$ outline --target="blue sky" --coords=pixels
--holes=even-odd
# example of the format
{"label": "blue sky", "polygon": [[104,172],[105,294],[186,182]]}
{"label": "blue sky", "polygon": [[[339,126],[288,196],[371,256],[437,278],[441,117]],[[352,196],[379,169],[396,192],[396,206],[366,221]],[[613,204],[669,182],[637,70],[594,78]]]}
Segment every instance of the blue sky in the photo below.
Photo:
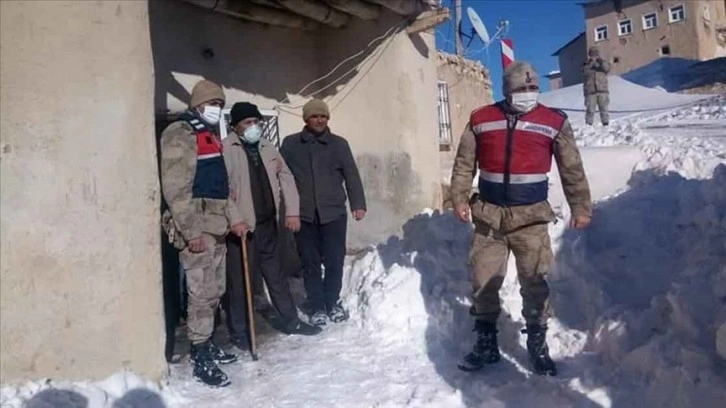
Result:
{"label": "blue sky", "polygon": [[[557,58],[550,55],[585,29],[584,12],[580,4],[584,0],[462,0],[462,31],[467,34],[471,32],[471,25],[466,13],[466,7],[472,7],[480,15],[491,37],[495,32],[500,19],[509,20],[509,31],[507,36],[513,40],[515,59],[532,62],[541,76],[558,69]],[[495,99],[501,99],[501,79],[502,73],[499,41],[491,43],[488,52],[484,51],[482,43],[477,37],[466,51],[467,58],[479,60],[491,71]],[[437,27],[436,44],[438,49],[455,54],[453,0],[442,0],[444,6],[450,8],[452,20]],[[540,84],[543,91],[550,89],[546,77]],[[463,38],[465,47],[469,39]]]}

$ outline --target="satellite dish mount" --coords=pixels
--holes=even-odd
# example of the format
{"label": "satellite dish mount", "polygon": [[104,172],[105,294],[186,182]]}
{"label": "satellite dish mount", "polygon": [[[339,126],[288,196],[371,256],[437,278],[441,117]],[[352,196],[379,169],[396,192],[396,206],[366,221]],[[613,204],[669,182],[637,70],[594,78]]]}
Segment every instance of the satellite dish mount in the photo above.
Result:
{"label": "satellite dish mount", "polygon": [[508,32],[509,24],[509,20],[500,20],[498,24],[496,33],[491,38],[482,20],[473,8],[467,6],[467,14],[472,27],[470,34],[464,33],[461,26],[461,20],[457,29],[460,36],[468,39],[469,40],[466,46],[467,49],[476,37],[480,39],[484,45],[485,48],[488,48],[490,44],[496,40],[500,40]]}

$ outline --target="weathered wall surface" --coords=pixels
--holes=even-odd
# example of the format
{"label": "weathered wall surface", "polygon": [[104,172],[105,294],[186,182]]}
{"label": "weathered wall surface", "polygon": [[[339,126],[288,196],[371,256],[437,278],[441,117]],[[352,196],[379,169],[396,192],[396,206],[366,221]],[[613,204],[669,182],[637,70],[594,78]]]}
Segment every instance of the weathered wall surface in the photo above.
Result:
{"label": "weathered wall surface", "polygon": [[720,0],[702,0],[686,2],[686,7],[687,19],[690,15],[695,22],[698,39],[699,59],[706,60],[726,56],[726,42],[719,38],[718,29],[722,30],[726,29],[726,1]]}
{"label": "weathered wall surface", "polygon": [[[363,222],[350,222],[349,246],[354,248],[378,242],[397,232],[405,221],[425,207],[439,207],[441,190],[439,185],[436,56],[433,33],[422,33],[410,36],[403,31],[383,38],[346,84],[333,89],[326,98],[331,108],[330,129],[348,139],[359,167],[368,199],[369,214]],[[402,27],[400,18],[389,16],[376,22],[357,21],[341,32],[322,32],[317,47],[323,51],[320,58],[323,62],[322,73],[326,73],[341,60],[364,48],[374,37],[383,36],[392,26]]]}
{"label": "weathered wall surface", "polygon": [[[403,32],[389,31],[392,27],[404,28],[403,18],[385,12],[377,21],[352,20],[346,28],[306,32],[251,23],[181,2],[150,2],[150,13],[156,84],[156,111],[185,109],[192,86],[202,77],[221,83],[225,87],[228,105],[245,100],[255,103],[262,109],[271,109],[289,97],[289,102],[280,109],[280,132],[282,137],[302,129],[301,106],[308,100],[296,94],[311,81],[327,74],[343,60],[363,50],[359,56],[342,65],[327,78],[308,87],[302,94],[307,96],[312,92],[327,101],[331,108],[330,129],[348,139],[361,171],[369,203],[369,216],[361,223],[351,222],[349,230],[349,246],[354,248],[378,242],[398,230],[405,220],[424,207],[435,206],[439,200],[437,156],[436,67],[433,34],[425,33],[410,37]],[[373,39],[385,36],[368,47]]]}
{"label": "weathered wall surface", "polygon": [[452,145],[447,149],[442,149],[439,158],[442,168],[440,178],[443,184],[443,191],[444,201],[447,201],[451,170],[461,136],[469,119],[471,112],[478,107],[493,103],[492,84],[489,72],[480,62],[468,60],[447,53],[439,53],[437,67],[438,78],[449,85],[449,98],[452,132]]}
{"label": "weathered wall surface", "polygon": [[[249,101],[258,105],[260,109],[271,109],[290,94],[294,94],[318,76],[318,64],[316,60],[314,34],[303,31],[252,23],[220,13],[209,11],[197,6],[177,1],[150,1],[149,6],[150,23],[155,75],[155,111],[159,113],[184,110],[188,105],[191,89],[202,77],[217,82],[225,88],[228,108],[236,102]],[[281,111],[280,119],[281,135],[301,130],[303,124],[301,118]]]}
{"label": "weathered wall surface", "polygon": [[[613,3],[609,2],[585,7],[588,46],[598,45],[605,56],[611,59],[617,58],[619,62],[613,64],[612,74],[618,75],[645,65],[663,56],[660,49],[665,45],[670,48],[670,56],[698,60],[708,60],[716,57],[718,45],[716,27],[726,25],[726,13],[723,2],[719,0],[694,0],[690,1],[676,0],[649,1],[643,0],[625,0],[623,4],[622,12],[616,13],[613,9]],[[685,8],[685,20],[669,23],[669,8],[683,4]],[[656,12],[658,23],[656,28],[643,30],[643,14]],[[618,21],[630,19],[632,23],[632,33],[620,36],[618,32]],[[608,39],[595,42],[595,28],[604,25],[608,26]],[[580,62],[587,57],[582,56]]]}
{"label": "weathered wall surface", "polygon": [[584,79],[583,76],[582,64],[585,60],[587,56],[587,36],[584,35],[577,38],[577,40],[570,44],[565,48],[561,50],[558,56],[559,67],[562,75],[562,87],[566,87],[582,83]]}
{"label": "weathered wall surface", "polygon": [[153,120],[153,76],[146,1],[56,1],[0,1],[0,170],[1,179],[0,312],[0,375],[4,383],[29,378],[98,379],[126,368],[151,378],[158,378],[164,373],[161,286],[158,221],[159,192],[155,159]]}

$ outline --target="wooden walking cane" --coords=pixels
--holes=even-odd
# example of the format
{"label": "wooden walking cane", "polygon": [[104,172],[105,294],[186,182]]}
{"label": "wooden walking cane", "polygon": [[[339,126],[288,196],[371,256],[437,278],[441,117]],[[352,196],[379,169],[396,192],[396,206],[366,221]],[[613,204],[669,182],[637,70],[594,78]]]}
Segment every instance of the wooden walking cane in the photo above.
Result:
{"label": "wooden walking cane", "polygon": [[250,340],[250,350],[253,361],[257,361],[258,357],[256,351],[256,339],[254,319],[254,309],[248,259],[247,244],[246,236],[241,238],[241,247],[243,267],[243,272],[245,284],[248,316],[248,321]]}

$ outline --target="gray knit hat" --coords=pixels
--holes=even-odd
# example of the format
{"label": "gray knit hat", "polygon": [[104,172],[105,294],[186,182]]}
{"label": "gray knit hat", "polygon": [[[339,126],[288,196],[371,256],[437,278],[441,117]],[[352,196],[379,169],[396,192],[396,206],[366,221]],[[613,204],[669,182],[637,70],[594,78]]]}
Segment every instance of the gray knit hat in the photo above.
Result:
{"label": "gray knit hat", "polygon": [[530,63],[523,61],[514,61],[504,70],[503,87],[503,93],[507,95],[511,94],[516,89],[528,86],[534,85],[539,87],[539,80],[537,72]]}
{"label": "gray knit hat", "polygon": [[325,102],[319,99],[312,99],[304,105],[303,110],[303,118],[306,122],[311,116],[318,115],[325,116],[329,118],[330,116],[329,108]]}

